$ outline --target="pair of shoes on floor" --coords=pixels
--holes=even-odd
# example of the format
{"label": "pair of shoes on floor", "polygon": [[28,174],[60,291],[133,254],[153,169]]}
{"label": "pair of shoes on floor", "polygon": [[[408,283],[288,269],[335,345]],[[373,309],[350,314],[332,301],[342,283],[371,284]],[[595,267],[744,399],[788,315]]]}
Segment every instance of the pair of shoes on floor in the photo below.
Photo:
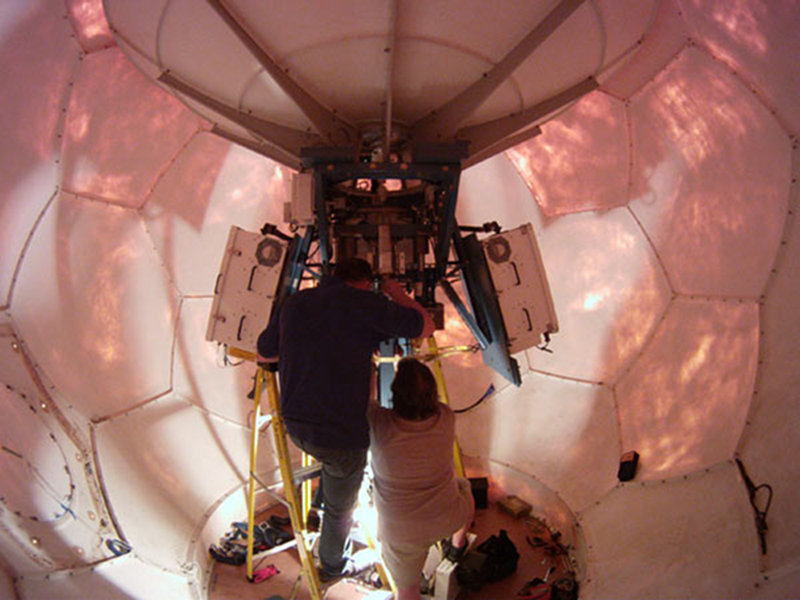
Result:
{"label": "pair of shoes on floor", "polygon": [[[255,552],[260,552],[288,542],[294,539],[294,534],[283,529],[279,524],[283,522],[271,517],[269,521],[253,525],[253,546]],[[235,522],[231,524],[238,536],[246,540],[248,524],[247,522]]]}
{"label": "pair of shoes on floor", "polygon": [[215,561],[227,564],[238,566],[244,564],[246,557],[246,551],[242,551],[234,548],[222,548],[215,545],[209,546],[209,553]]}
{"label": "pair of shoes on floor", "polygon": [[454,547],[450,538],[444,538],[439,543],[443,558],[447,559],[454,563],[459,562],[465,554],[468,546],[468,540],[465,540],[464,545],[460,547]]}
{"label": "pair of shoes on floor", "polygon": [[294,539],[294,535],[280,528],[275,527],[270,524],[265,522],[259,524],[254,527],[254,542],[260,546],[266,546],[266,549],[274,547],[288,542]]}
{"label": "pair of shoes on floor", "polygon": [[269,525],[277,529],[280,529],[291,525],[291,520],[288,516],[284,517],[277,515],[271,515],[268,520]]}

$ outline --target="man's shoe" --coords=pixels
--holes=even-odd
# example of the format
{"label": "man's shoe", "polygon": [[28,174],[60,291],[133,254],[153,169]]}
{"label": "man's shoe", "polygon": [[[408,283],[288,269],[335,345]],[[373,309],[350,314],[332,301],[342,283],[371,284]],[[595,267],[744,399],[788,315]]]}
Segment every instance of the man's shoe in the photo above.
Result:
{"label": "man's shoe", "polygon": [[333,573],[328,571],[321,567],[318,567],[318,576],[321,583],[329,583],[337,580],[344,576],[344,572],[337,573]]}
{"label": "man's shoe", "polygon": [[333,582],[342,578],[354,577],[367,568],[365,567],[358,569],[352,561],[348,559],[341,571],[337,573],[332,573],[321,567],[318,570],[319,578],[322,583],[326,583]]}
{"label": "man's shoe", "polygon": [[347,558],[341,571],[337,573],[333,573],[320,566],[318,573],[321,583],[327,583],[332,582],[341,578],[355,577],[370,568],[376,561],[376,554],[368,549],[364,549]]}
{"label": "man's shoe", "polygon": [[458,548],[453,545],[450,538],[446,538],[440,541],[440,546],[442,553],[442,557],[449,560],[454,563],[459,562],[463,557],[469,544],[468,545],[468,540],[465,540],[464,545]]}

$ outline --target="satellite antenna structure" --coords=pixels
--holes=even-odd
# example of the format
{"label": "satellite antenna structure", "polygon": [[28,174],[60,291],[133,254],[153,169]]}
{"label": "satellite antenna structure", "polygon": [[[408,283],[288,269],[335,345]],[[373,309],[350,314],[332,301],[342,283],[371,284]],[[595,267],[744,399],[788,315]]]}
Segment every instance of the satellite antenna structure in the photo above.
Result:
{"label": "satellite antenna structure", "polygon": [[[548,341],[558,324],[542,260],[530,225],[503,233],[497,224],[461,225],[455,219],[461,171],[541,133],[541,124],[599,86],[597,77],[625,55],[603,58],[597,66],[570,48],[571,60],[549,63],[571,29],[596,19],[595,9],[585,0],[567,0],[477,7],[496,28],[481,27],[482,15],[472,15],[473,28],[436,28],[435,9],[425,3],[367,2],[348,7],[321,5],[312,13],[295,3],[213,0],[191,3],[167,2],[144,26],[139,12],[120,0],[105,0],[106,14],[122,49],[148,75],[211,123],[213,132],[293,169],[293,198],[285,210],[292,236],[267,223],[260,234],[280,248],[281,261],[266,266],[264,253],[231,259],[248,233],[232,229],[206,337],[253,348],[255,332],[263,328],[271,306],[299,287],[311,268],[324,275],[337,260],[352,256],[365,257],[379,274],[400,279],[433,314],[439,328],[444,327],[443,308],[435,293],[440,288],[473,333],[487,363],[516,385],[522,383],[518,364],[511,354]],[[244,298],[248,293],[272,299],[266,305]],[[245,245],[260,248],[261,240],[251,235]],[[272,293],[253,283],[254,279],[268,283]],[[465,302],[453,285],[459,278]]]}

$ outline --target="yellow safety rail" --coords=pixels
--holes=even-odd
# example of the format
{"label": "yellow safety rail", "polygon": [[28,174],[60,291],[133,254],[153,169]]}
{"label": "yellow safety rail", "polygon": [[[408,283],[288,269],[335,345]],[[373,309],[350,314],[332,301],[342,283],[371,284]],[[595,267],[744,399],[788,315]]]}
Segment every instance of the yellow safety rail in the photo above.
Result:
{"label": "yellow safety rail", "polygon": [[[434,336],[433,335],[428,338],[428,348],[432,357],[430,361],[432,365],[432,369],[437,383],[440,401],[449,406],[450,402],[444,378],[440,359],[441,355],[437,346]],[[466,478],[461,451],[457,438],[455,438],[453,452],[456,471],[457,475],[462,478]]]}
{"label": "yellow safety rail", "polygon": [[[466,345],[442,347],[438,347],[433,334],[427,340],[428,352],[424,354],[421,348],[415,346],[413,357],[421,361],[432,363],[432,369],[437,385],[440,401],[449,406],[450,403],[441,365],[441,358],[456,354],[477,351],[478,346],[472,345]],[[457,438],[454,443],[454,459],[457,475],[462,478],[466,477],[460,448]],[[405,357],[399,356],[376,356],[373,360],[375,364],[384,363],[397,363]]]}

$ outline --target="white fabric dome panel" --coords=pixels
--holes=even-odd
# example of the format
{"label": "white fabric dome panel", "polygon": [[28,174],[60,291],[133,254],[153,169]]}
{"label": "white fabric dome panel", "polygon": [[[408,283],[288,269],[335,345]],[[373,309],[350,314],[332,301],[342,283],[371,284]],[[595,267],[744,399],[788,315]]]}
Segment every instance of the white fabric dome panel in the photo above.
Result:
{"label": "white fabric dome panel", "polygon": [[703,469],[731,457],[741,434],[752,394],[758,353],[758,310],[755,302],[730,302],[677,298],[673,302],[657,332],[638,360],[615,388],[619,410],[623,445],[626,450],[637,450],[641,456],[639,470],[641,477],[646,480],[670,477]]}
{"label": "white fabric dome panel", "polygon": [[615,485],[620,449],[615,408],[611,393],[607,388],[530,373],[524,377],[522,387],[509,386],[468,413],[459,415],[458,426],[459,440],[466,454],[490,458],[534,476],[566,502],[573,510],[583,508],[610,490]]}
{"label": "white fabric dome panel", "polygon": [[551,353],[539,352],[533,349],[527,351],[532,369],[586,381],[613,383],[623,369],[643,346],[665,310],[670,297],[670,292],[661,270],[641,229],[626,208],[600,213],[584,213],[569,215],[552,222],[543,229],[539,242],[547,269],[551,289],[558,316],[560,332],[552,336]]}
{"label": "white fabric dome panel", "polygon": [[133,207],[139,207],[155,183],[163,167],[182,147],[198,128],[199,120],[180,103],[154,86],[136,70],[119,50],[115,49],[89,55],[84,58],[70,102],[65,140],[63,185],[67,190],[89,197],[100,197],[105,200]]}
{"label": "white fabric dome panel", "polygon": [[73,483],[66,462],[65,452],[44,422],[21,395],[3,386],[0,390],[0,410],[6,427],[3,439],[3,452],[0,456],[0,469],[10,477],[3,490],[2,503],[19,516],[46,523],[56,521],[65,514],[65,507],[69,506]]}
{"label": "white fabric dome panel", "polygon": [[[132,210],[84,200],[63,192],[48,211],[36,230],[17,284],[17,299],[11,311],[20,332],[41,366],[59,390],[80,412],[94,418],[111,414],[166,391],[170,385],[170,360],[177,303],[176,293],[153,248],[139,215]],[[85,376],[90,365],[92,377]]]}
{"label": "white fabric dome panel", "polygon": [[71,442],[50,412],[35,398],[5,386],[0,389],[0,401],[4,422],[3,451],[0,462],[6,481],[0,501],[0,528],[3,532],[0,544],[4,564],[9,565],[19,573],[49,572],[54,569],[62,569],[105,558],[101,535],[110,533],[98,518],[87,488],[83,464],[84,457]]}
{"label": "white fabric dome panel", "polygon": [[505,155],[497,155],[465,170],[461,177],[456,215],[458,223],[464,225],[480,225],[487,222],[496,221],[506,231],[531,222],[538,237],[541,233],[542,217],[538,206],[522,178]]}
{"label": "white fabric dome panel", "polygon": [[0,308],[9,305],[13,277],[28,235],[41,211],[57,188],[65,91],[74,74],[78,58],[78,48],[70,37],[71,31],[68,24],[57,11],[49,10],[45,2],[5,2],[0,17],[0,29],[2,48],[0,55],[0,76],[5,83],[0,90],[0,126],[3,132],[0,142],[3,159],[0,163],[0,289]]}
{"label": "white fabric dome panel", "polygon": [[282,52],[272,57],[282,62],[287,56],[309,46],[309,39],[313,45],[334,43],[342,39],[342,32],[346,32],[348,38],[362,38],[388,34],[389,3],[366,0],[354,0],[334,5],[325,0],[310,0],[301,4],[279,0],[234,0],[236,14],[240,15],[263,35],[263,40],[271,49],[280,48]]}
{"label": "white fabric dome panel", "polygon": [[82,50],[87,54],[96,51],[112,47],[115,43],[105,17],[102,0],[65,0],[68,14]]}
{"label": "white fabric dome panel", "polygon": [[19,341],[10,325],[0,325],[0,374],[3,383],[27,398],[35,398],[39,393],[34,382],[21,359],[21,347]]}
{"label": "white fabric dome panel", "polygon": [[[108,494],[115,498],[114,512],[120,528],[137,554],[170,570],[179,571],[186,559],[190,544],[221,492],[245,485],[249,460],[249,432],[241,426],[219,418],[198,409],[185,400],[169,397],[157,400],[144,407],[99,424],[96,430],[97,447],[102,475]],[[261,443],[258,469],[262,472],[272,472],[276,464],[270,443]]]}
{"label": "white fabric dome panel", "polygon": [[735,466],[727,462],[699,475],[645,485],[632,483],[622,485],[605,499],[578,516],[586,538],[589,558],[588,580],[581,590],[581,597],[630,599],[653,598],[740,598],[748,597],[758,573],[757,545],[750,506]]}
{"label": "white fabric dome panel", "polygon": [[[29,179],[18,182],[16,188],[6,196],[0,210],[0,229],[2,233],[0,240],[0,306],[7,309],[11,302],[14,285],[18,275],[17,270],[23,257],[30,233],[34,228],[37,220],[52,201],[57,179],[57,165],[53,163],[43,163],[26,174]],[[38,198],[38,202],[29,200],[30,197]]]}
{"label": "white fabric dome panel", "polygon": [[150,564],[133,554],[128,554],[93,566],[73,571],[63,571],[41,576],[23,576],[19,582],[19,590],[23,598],[58,598],[58,600],[85,600],[90,597],[106,600],[128,600],[142,597],[142,591],[172,600],[193,600],[197,598],[196,591],[182,574],[168,572],[157,566]]}
{"label": "white fabric dome panel", "polygon": [[15,583],[10,574],[5,571],[0,571],[0,596],[10,598],[16,593]]}
{"label": "white fabric dome panel", "polygon": [[221,352],[215,345],[205,341],[206,328],[211,308],[211,298],[191,298],[182,301],[174,354],[174,391],[176,395],[187,399],[202,409],[244,425],[248,423],[248,415],[252,410],[252,402],[247,400],[246,395],[252,390],[254,370],[250,362],[237,367],[223,364]]}
{"label": "white fabric dome panel", "polygon": [[290,201],[291,171],[250,151],[207,133],[194,136],[160,178],[143,209],[146,224],[157,250],[179,290],[185,295],[212,294],[231,225],[236,225],[250,231],[258,230],[265,222],[283,224],[283,203]]}
{"label": "white fabric dome panel", "polygon": [[[773,487],[774,495],[768,514],[769,531],[767,539],[768,555],[765,559],[771,570],[777,569],[790,573],[800,551],[800,513],[797,509],[795,486],[800,479],[800,463],[794,457],[800,456],[800,369],[796,366],[800,352],[800,320],[797,315],[800,286],[800,220],[797,216],[800,208],[800,148],[795,141],[793,153],[793,178],[790,207],[792,214],[775,268],[768,285],[766,298],[761,309],[761,327],[759,369],[752,409],[740,443],[739,453],[755,485],[767,483]],[[758,509],[765,510],[766,490],[760,490],[757,500]],[[797,582],[800,575],[794,568],[794,577]],[[769,577],[777,579],[778,573]]]}
{"label": "white fabric dome panel", "polygon": [[[555,6],[556,2],[513,2],[498,8],[496,4],[476,1],[462,2],[415,2],[401,5],[398,12],[398,61],[394,78],[397,116],[410,122],[422,117],[461,90],[466,82],[476,81],[496,64]],[[563,27],[571,29],[562,35],[573,38],[579,30],[582,45],[573,52],[568,63],[548,51],[554,41],[547,39],[535,54],[536,64],[525,64],[462,124],[466,126],[505,116],[530,104],[544,99],[562,90],[595,70],[601,58],[600,27],[597,13],[590,7],[584,6],[576,11]],[[484,27],[485,23],[493,23],[491,30]],[[578,60],[583,54],[590,57],[584,61]]]}
{"label": "white fabric dome panel", "polygon": [[633,192],[631,206],[653,242],[676,292],[691,294],[714,294],[754,298],[760,295],[776,252],[786,213],[789,178],[789,138],[769,112],[746,89],[728,69],[697,49],[688,49],[631,102],[634,153]]}
{"label": "white fabric dome panel", "polygon": [[[362,36],[355,32],[355,37],[327,43],[323,42],[295,50],[287,59],[289,72],[302,74],[297,80],[312,96],[350,122],[359,122],[382,119],[381,105],[384,100],[387,73],[385,61],[387,41],[384,36]],[[330,60],[335,55],[335,61]]]}
{"label": "white fabric dome panel", "polygon": [[[511,50],[516,40],[520,40],[558,4],[556,0],[505,3],[501,6],[480,0],[441,0],[434,2],[423,0],[413,0],[400,4],[398,14],[398,29],[401,36],[413,36],[420,39],[434,40],[441,45],[463,50],[477,49],[488,61],[497,62]],[[486,29],[485,23],[492,23],[491,31]],[[501,36],[492,34],[500,31],[505,33]]]}
{"label": "white fabric dome panel", "polygon": [[553,216],[586,210],[601,210],[626,205],[628,198],[630,151],[626,110],[623,103],[602,92],[595,92],[585,96],[564,113],[544,124],[541,135],[507,152],[531,189],[545,216]]}
{"label": "white fabric dome panel", "polygon": [[795,135],[800,134],[800,106],[797,101],[800,90],[800,62],[796,59],[800,52],[800,37],[796,34],[800,21],[800,12],[796,0],[782,0],[770,2],[746,2],[740,0],[732,4],[719,0],[677,0],[689,24],[693,37],[741,75],[747,83],[753,86],[763,103],[777,112],[783,124]]}
{"label": "white fabric dome panel", "polygon": [[11,331],[0,334],[0,380],[5,384],[0,388],[3,401],[3,473],[10,479],[4,483],[0,506],[0,551],[4,565],[18,573],[43,573],[105,559],[108,554],[103,546],[104,536],[114,535],[99,490],[91,478],[88,437],[85,431],[71,425],[46,394],[45,385],[29,362],[28,350]]}
{"label": "white fabric dome panel", "polygon": [[[265,72],[261,71],[247,82],[238,99],[240,109],[263,119],[285,126],[300,130],[306,130],[312,127],[307,117],[301,113],[284,91]],[[269,107],[269,111],[265,111],[262,107]]]}

